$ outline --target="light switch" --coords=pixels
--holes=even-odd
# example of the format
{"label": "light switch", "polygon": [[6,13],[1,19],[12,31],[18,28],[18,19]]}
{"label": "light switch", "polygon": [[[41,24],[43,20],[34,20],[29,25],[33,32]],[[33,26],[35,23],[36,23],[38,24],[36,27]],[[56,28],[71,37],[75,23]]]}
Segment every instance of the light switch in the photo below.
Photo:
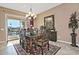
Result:
{"label": "light switch", "polygon": [[0,31],[4,31],[4,28],[1,28]]}

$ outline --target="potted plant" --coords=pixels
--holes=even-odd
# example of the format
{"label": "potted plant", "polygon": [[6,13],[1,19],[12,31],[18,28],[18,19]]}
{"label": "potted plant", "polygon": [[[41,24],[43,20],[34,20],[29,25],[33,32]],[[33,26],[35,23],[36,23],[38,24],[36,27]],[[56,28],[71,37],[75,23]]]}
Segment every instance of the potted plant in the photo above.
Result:
{"label": "potted plant", "polygon": [[72,44],[71,45],[75,47],[77,47],[76,42],[76,38],[77,34],[75,32],[77,28],[78,30],[78,20],[76,18],[76,12],[75,12],[71,15],[69,23],[69,28],[73,29],[72,30],[71,36],[72,40]]}

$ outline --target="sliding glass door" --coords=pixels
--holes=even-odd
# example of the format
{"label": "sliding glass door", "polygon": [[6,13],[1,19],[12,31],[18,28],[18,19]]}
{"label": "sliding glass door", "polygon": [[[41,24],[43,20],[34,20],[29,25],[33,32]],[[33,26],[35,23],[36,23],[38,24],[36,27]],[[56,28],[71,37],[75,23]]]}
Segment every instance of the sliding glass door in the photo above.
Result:
{"label": "sliding glass door", "polygon": [[25,26],[25,25],[24,21],[15,19],[8,19],[7,23],[8,25],[7,29],[8,27],[8,41],[12,40],[19,39],[19,33],[20,29],[24,28]]}

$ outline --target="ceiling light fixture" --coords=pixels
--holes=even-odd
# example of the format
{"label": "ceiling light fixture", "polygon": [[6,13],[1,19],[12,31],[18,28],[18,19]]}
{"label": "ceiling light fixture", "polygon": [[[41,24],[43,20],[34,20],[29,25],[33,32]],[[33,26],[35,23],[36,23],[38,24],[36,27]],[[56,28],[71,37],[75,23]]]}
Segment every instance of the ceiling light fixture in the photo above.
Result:
{"label": "ceiling light fixture", "polygon": [[26,18],[32,20],[30,19],[35,19],[36,18],[36,14],[32,12],[32,8],[30,8],[30,12],[29,10],[28,14],[26,14]]}

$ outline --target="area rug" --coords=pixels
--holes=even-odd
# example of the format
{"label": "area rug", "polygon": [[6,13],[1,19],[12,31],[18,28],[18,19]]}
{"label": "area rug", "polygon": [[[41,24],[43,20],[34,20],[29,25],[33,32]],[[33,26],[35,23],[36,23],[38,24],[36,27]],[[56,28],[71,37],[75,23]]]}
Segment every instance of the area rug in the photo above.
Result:
{"label": "area rug", "polygon": [[[59,51],[61,47],[60,47],[53,45],[49,45],[49,50],[45,52],[44,51],[44,55],[54,55]],[[18,55],[30,55],[30,53],[28,53],[18,44],[14,44],[16,45],[13,45]],[[41,54],[35,54],[38,55],[43,55]]]}

